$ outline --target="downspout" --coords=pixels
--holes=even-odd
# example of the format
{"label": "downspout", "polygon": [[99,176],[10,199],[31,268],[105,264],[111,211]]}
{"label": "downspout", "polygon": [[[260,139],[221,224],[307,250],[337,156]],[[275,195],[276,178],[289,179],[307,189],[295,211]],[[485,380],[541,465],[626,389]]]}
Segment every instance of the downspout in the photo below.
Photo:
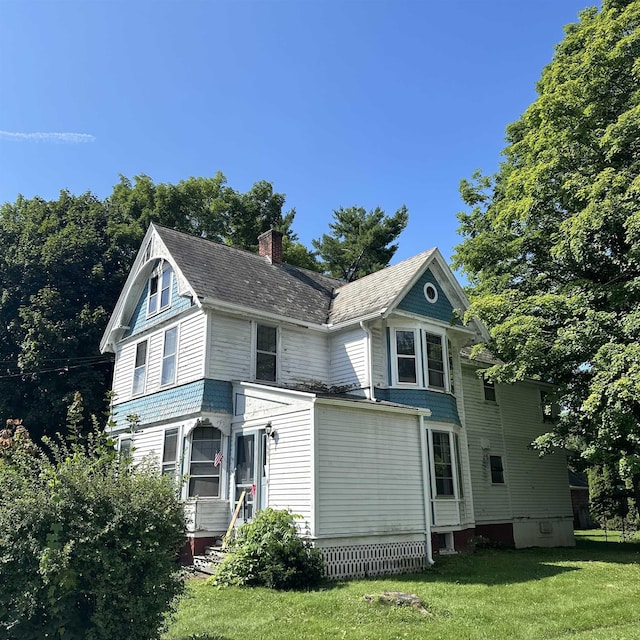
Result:
{"label": "downspout", "polygon": [[360,326],[365,333],[367,337],[366,362],[368,381],[368,385],[366,388],[366,398],[369,400],[375,400],[373,390],[373,371],[371,354],[372,350],[372,335],[370,330],[364,323],[364,321],[360,321]]}
{"label": "downspout", "polygon": [[430,487],[427,459],[428,452],[427,449],[426,432],[424,422],[424,416],[420,414],[418,423],[421,454],[423,485],[423,499],[425,519],[425,538],[427,554],[427,560],[430,566],[434,564],[431,534],[431,510]]}

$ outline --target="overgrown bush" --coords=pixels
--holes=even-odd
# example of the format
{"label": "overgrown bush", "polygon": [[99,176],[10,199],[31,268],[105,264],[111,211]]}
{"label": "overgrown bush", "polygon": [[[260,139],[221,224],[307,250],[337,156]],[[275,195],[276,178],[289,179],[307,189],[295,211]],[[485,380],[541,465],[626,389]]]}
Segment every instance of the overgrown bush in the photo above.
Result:
{"label": "overgrown bush", "polygon": [[96,431],[87,440],[48,441],[46,450],[35,446],[22,431],[17,445],[14,437],[0,458],[0,638],[11,640],[41,640],[46,637],[61,640],[151,640],[159,637],[165,618],[183,587],[178,572],[177,553],[184,540],[184,515],[174,487],[168,478],[147,467],[131,467],[130,460],[120,459],[104,435]]}
{"label": "overgrown bush", "polygon": [[310,542],[299,535],[295,523],[296,516],[285,510],[277,510],[269,508],[257,513],[252,522],[243,524],[239,529],[236,537],[228,541],[228,553],[211,581],[218,586],[240,585],[245,586],[263,586],[282,590],[311,588],[318,585],[322,580],[324,564],[320,552],[312,546]]}

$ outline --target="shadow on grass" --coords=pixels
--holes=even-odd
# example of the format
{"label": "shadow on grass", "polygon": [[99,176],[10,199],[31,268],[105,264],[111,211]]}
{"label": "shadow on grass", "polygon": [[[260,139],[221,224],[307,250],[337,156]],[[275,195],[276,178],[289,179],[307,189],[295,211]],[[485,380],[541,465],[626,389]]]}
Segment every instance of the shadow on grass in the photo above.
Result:
{"label": "shadow on grass", "polygon": [[577,536],[575,547],[548,548],[534,548],[518,550],[479,550],[475,553],[439,557],[433,567],[423,572],[387,577],[395,582],[422,582],[426,583],[441,582],[452,582],[460,584],[507,585],[542,580],[570,572],[580,571],[581,567],[568,565],[565,563],[598,562],[621,564],[640,564],[640,542],[627,542],[607,541],[598,538]]}
{"label": "shadow on grass", "polygon": [[202,633],[196,633],[194,634],[186,635],[175,638],[175,640],[233,640],[226,636],[216,634]]}

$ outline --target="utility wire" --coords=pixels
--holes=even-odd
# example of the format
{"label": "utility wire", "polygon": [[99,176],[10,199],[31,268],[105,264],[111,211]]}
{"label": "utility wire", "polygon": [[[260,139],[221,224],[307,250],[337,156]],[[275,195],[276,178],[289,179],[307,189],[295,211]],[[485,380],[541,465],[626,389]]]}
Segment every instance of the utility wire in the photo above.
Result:
{"label": "utility wire", "polygon": [[111,363],[114,360],[104,360],[96,362],[72,365],[49,369],[42,369],[33,371],[12,373],[0,375],[0,380],[12,378],[23,377],[48,373],[65,373],[72,369],[76,369],[95,366],[95,365]]}

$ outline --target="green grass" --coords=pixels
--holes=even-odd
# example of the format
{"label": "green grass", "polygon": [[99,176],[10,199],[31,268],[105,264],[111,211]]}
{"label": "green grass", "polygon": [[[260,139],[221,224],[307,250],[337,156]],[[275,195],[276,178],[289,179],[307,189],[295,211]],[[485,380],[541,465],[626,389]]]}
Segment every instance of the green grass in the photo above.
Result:
{"label": "green grass", "polygon": [[[306,593],[276,592],[265,589],[217,589],[200,580],[191,580],[176,617],[165,636],[165,640],[277,640],[320,639],[387,640],[403,639],[448,640],[505,639],[638,640],[640,632],[640,543],[618,543],[618,537],[610,533],[606,542],[604,532],[578,532],[576,549],[537,549],[514,551],[480,551],[476,554],[451,556],[440,559],[434,568],[425,573],[379,579],[357,580],[330,584],[324,589]],[[419,595],[432,615],[426,616],[412,609],[368,603],[363,596],[394,590]]]}

